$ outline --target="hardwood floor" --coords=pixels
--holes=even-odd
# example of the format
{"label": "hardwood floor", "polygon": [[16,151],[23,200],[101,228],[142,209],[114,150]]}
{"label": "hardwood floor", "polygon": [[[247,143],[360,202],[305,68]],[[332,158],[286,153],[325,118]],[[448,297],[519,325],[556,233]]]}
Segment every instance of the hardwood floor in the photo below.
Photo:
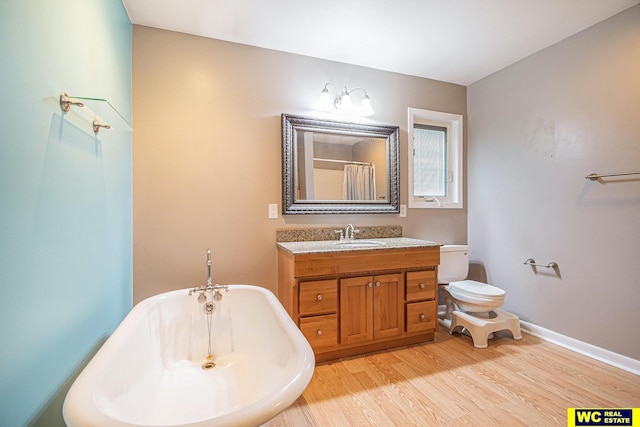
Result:
{"label": "hardwood floor", "polygon": [[272,421],[273,427],[288,426],[444,426],[567,426],[567,408],[619,408],[640,407],[640,377],[525,334],[521,341],[515,341],[507,331],[497,333],[487,349],[475,349],[469,336],[437,332],[435,342],[416,345],[323,363],[317,366],[308,388],[296,402]]}

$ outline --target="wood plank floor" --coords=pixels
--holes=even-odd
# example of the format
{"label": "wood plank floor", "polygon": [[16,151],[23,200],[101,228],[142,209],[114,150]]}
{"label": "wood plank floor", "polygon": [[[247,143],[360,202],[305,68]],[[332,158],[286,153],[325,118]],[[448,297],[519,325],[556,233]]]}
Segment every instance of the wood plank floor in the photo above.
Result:
{"label": "wood plank floor", "polygon": [[273,427],[379,426],[566,426],[568,407],[617,408],[640,407],[640,377],[525,334],[521,341],[514,341],[509,332],[498,332],[487,349],[475,349],[469,336],[437,332],[435,342],[410,346],[327,362],[317,366],[308,388],[296,402],[272,421]]}

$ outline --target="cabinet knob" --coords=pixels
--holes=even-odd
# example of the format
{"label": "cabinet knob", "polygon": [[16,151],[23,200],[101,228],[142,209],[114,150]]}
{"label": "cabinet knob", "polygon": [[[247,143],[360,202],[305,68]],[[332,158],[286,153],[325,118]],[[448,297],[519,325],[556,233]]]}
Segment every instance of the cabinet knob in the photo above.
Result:
{"label": "cabinet knob", "polygon": [[376,283],[376,287],[380,287],[381,286],[381,282],[377,281]]}
{"label": "cabinet knob", "polygon": [[318,331],[317,329],[317,334],[318,336],[322,336],[323,334],[323,332],[320,328]]}
{"label": "cabinet knob", "polygon": [[423,289],[426,287],[425,283],[420,283],[419,286],[422,290]]}
{"label": "cabinet knob", "polygon": [[425,314],[421,313],[419,317],[420,317],[420,320],[425,320],[426,318]]}
{"label": "cabinet knob", "polygon": [[317,300],[320,301],[322,301],[323,297],[322,294],[318,294],[317,296]]}
{"label": "cabinet knob", "polygon": [[371,289],[373,285],[370,281],[368,284],[369,289],[370,287]]}

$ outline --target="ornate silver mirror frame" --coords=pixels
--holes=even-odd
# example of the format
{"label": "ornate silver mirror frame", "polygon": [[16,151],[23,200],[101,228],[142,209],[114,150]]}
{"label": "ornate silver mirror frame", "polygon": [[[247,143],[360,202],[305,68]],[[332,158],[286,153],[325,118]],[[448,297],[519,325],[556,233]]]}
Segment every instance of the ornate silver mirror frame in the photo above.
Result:
{"label": "ornate silver mirror frame", "polygon": [[[399,130],[397,126],[374,124],[352,123],[286,114],[282,114],[282,174],[283,214],[304,214],[399,213]],[[380,175],[377,179],[384,179],[379,191],[371,200],[361,200],[327,199],[317,200],[312,197],[301,197],[301,182],[304,178],[300,178],[301,160],[304,156],[297,147],[304,147],[304,139],[310,135],[312,147],[313,135],[321,135],[323,140],[330,138],[345,140],[366,139],[380,142],[386,152],[384,165],[375,165],[380,174],[384,171],[386,175]],[[334,162],[363,164],[364,162],[337,160],[329,160]],[[328,160],[314,158],[312,163],[325,162]]]}

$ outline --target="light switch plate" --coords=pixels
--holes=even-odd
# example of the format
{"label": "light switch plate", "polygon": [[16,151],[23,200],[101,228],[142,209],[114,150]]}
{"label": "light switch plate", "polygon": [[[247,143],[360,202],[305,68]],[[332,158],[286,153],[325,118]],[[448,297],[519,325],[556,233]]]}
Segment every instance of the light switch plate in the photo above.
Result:
{"label": "light switch plate", "polygon": [[277,219],[278,217],[278,205],[276,204],[269,204],[268,207],[268,218],[271,219]]}
{"label": "light switch plate", "polygon": [[406,209],[406,205],[405,204],[401,204],[400,207],[400,211],[399,216],[402,217],[406,217],[407,213]]}

